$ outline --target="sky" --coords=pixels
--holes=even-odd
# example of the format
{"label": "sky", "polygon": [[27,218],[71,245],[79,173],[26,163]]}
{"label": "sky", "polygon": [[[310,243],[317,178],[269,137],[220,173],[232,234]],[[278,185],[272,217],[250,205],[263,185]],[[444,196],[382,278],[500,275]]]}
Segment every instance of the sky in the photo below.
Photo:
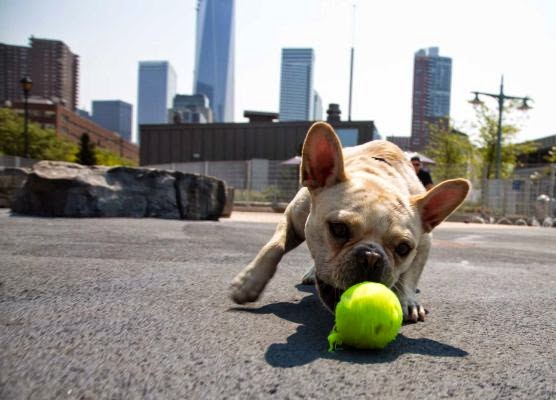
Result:
{"label": "sky", "polygon": [[[504,75],[506,95],[531,97],[533,109],[515,118],[522,128],[517,141],[528,140],[556,134],[553,115],[556,110],[556,1],[550,0],[299,0],[236,0],[235,61],[235,122],[244,122],[243,110],[279,112],[280,50],[285,47],[312,47],[315,51],[315,88],[322,97],[324,108],[330,103],[339,103],[344,116],[347,120],[350,49],[353,43],[355,50],[352,120],[374,120],[381,135],[410,136],[414,54],[419,48],[440,47],[440,55],[452,58],[451,116],[456,126],[473,135],[474,109],[468,102],[472,97],[471,91],[498,93],[501,75]],[[168,60],[177,72],[179,94],[191,94],[193,83],[196,0],[0,0],[0,43],[28,46],[30,36],[61,40],[80,56],[79,107],[91,111],[91,100],[121,99],[134,105],[134,122],[137,100],[138,62],[146,60]],[[484,98],[486,103],[495,108],[495,99]]]}

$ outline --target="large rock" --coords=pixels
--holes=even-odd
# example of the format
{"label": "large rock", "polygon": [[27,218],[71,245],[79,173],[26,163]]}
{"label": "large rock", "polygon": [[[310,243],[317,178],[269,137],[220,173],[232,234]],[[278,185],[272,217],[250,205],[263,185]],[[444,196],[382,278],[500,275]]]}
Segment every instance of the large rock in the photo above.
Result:
{"label": "large rock", "polygon": [[14,197],[17,191],[23,184],[30,170],[23,168],[0,168],[0,208],[11,208]]}
{"label": "large rock", "polygon": [[221,215],[225,202],[225,187],[223,182],[215,178],[178,172],[143,168],[115,167],[111,168],[99,166],[89,167],[63,162],[43,161],[36,164],[22,187],[17,193],[12,209],[16,213],[55,217],[153,217],[173,219],[208,220],[217,220]]}

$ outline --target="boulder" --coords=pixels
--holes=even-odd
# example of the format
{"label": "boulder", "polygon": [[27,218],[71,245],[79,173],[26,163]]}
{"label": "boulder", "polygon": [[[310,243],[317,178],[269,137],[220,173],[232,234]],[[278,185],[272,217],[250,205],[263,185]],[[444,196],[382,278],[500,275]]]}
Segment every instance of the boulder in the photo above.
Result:
{"label": "boulder", "polygon": [[17,213],[53,217],[151,217],[173,219],[208,220],[217,220],[221,215],[225,202],[225,187],[223,181],[210,177],[172,171],[143,168],[94,166],[90,167],[65,162],[43,161],[34,165],[25,182],[16,195],[12,210]]}
{"label": "boulder", "polygon": [[23,168],[0,168],[0,208],[10,208],[12,205],[13,199],[17,191],[23,184],[30,170]]}
{"label": "boulder", "polygon": [[226,190],[226,199],[224,207],[222,213],[221,217],[230,217],[232,213],[234,207],[235,189],[232,187],[228,187],[227,185]]}

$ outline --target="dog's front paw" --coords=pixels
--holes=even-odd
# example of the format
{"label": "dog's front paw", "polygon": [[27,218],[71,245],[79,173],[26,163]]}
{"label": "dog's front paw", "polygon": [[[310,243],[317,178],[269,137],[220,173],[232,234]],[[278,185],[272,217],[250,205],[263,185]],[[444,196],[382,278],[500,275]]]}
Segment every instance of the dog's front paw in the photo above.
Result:
{"label": "dog's front paw", "polygon": [[302,282],[300,282],[304,285],[314,285],[316,280],[316,272],[315,266],[312,266],[304,275],[302,278]]}
{"label": "dog's front paw", "polygon": [[268,280],[260,276],[253,270],[244,270],[233,279],[230,286],[230,295],[233,301],[240,305],[248,302],[253,302],[257,300],[265,286]]}
{"label": "dog's front paw", "polygon": [[404,321],[411,322],[425,321],[425,316],[427,312],[424,307],[420,305],[416,299],[412,296],[399,296],[400,301],[402,308]]}

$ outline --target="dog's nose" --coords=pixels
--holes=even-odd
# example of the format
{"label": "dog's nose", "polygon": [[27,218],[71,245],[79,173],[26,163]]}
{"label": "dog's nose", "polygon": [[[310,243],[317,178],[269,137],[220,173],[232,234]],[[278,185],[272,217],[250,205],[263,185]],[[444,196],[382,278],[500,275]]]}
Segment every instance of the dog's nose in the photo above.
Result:
{"label": "dog's nose", "polygon": [[383,273],[386,266],[386,256],[383,250],[376,246],[371,244],[372,245],[360,245],[355,250],[355,256],[356,262],[361,271],[365,276],[366,280],[380,282]]}

